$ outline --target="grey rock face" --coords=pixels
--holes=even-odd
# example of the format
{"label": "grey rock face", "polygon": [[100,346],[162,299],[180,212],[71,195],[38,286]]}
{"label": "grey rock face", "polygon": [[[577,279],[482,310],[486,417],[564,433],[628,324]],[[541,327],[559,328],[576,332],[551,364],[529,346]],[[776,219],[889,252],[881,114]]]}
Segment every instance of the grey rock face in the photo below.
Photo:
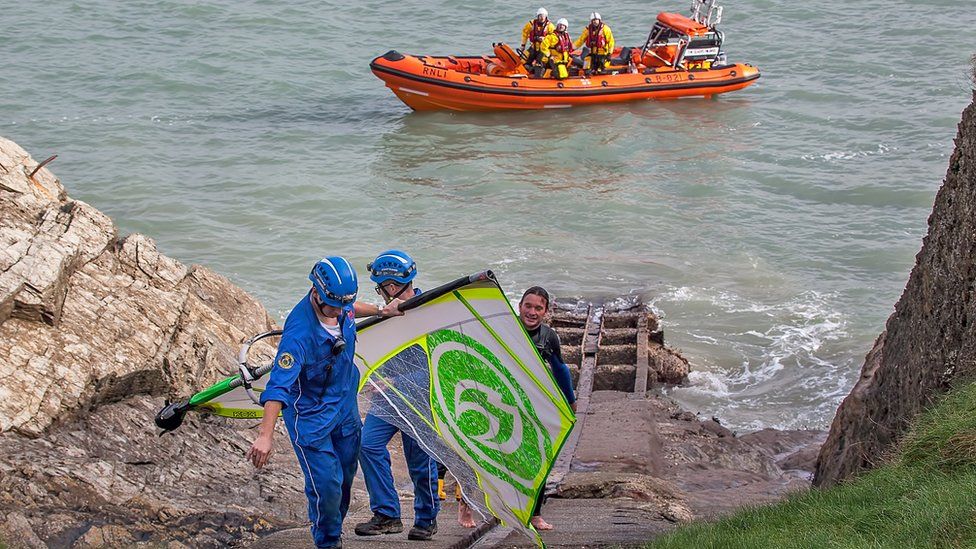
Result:
{"label": "grey rock face", "polygon": [[7,544],[12,549],[47,549],[48,545],[43,542],[33,530],[29,520],[22,514],[18,512],[10,512],[0,524],[0,532],[4,532]]}
{"label": "grey rock face", "polygon": [[17,509],[23,519],[15,525],[0,526],[4,539],[20,538],[27,529],[53,546],[121,546],[109,539],[185,540],[191,546],[217,547],[279,528],[302,524],[305,520],[305,502],[299,468],[285,436],[280,433],[273,465],[258,473],[243,457],[254,436],[253,423],[192,415],[176,434],[157,437],[152,422],[160,400],[144,396],[99,407],[96,413],[66,423],[36,439],[8,434],[0,438],[0,509]]}
{"label": "grey rock face", "polygon": [[0,537],[13,546],[118,546],[137,541],[183,540],[190,546],[222,546],[268,529],[302,524],[305,516],[302,476],[289,447],[280,447],[276,466],[259,474],[242,458],[253,438],[252,423],[194,417],[175,435],[157,438],[152,418],[166,396],[184,396],[235,371],[237,345],[246,337],[274,327],[263,306],[228,280],[200,266],[188,267],[159,253],[153,241],[139,234],[121,238],[111,220],[87,204],[69,199],[61,183],[44,167],[32,175],[38,164],[14,142],[0,138],[0,380],[0,518]]}
{"label": "grey rock face", "polygon": [[651,375],[657,377],[651,381],[665,384],[677,385],[686,382],[690,369],[690,365],[687,359],[673,349],[656,343],[652,341],[648,347],[648,357]]}
{"label": "grey rock face", "polygon": [[235,344],[247,336],[271,328],[272,322],[260,304],[224,278],[202,267],[188,267],[159,253],[153,241],[139,234],[119,240],[113,222],[86,203],[68,200],[59,181],[44,167],[32,179],[27,176],[37,164],[16,144],[0,139],[0,302],[0,374],[6,382],[0,387],[0,433],[11,431],[34,437],[76,410],[136,393],[163,394],[168,390],[180,394],[234,371]]}
{"label": "grey rock face", "polygon": [[964,110],[945,180],[936,197],[933,211],[928,221],[929,229],[905,290],[872,350],[868,354],[855,387],[839,408],[819,457],[814,483],[822,486],[834,484],[859,472],[876,466],[898,441],[917,414],[952,385],[976,380],[976,106],[976,102]]}

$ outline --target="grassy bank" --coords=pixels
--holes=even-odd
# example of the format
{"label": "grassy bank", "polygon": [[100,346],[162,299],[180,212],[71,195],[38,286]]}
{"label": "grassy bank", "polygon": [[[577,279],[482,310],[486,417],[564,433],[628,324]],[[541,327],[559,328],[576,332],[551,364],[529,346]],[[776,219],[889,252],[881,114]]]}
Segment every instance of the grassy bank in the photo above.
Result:
{"label": "grassy bank", "polygon": [[953,391],[937,405],[921,416],[890,463],[849,483],[826,490],[812,490],[795,496],[778,505],[748,509],[714,524],[698,524],[683,528],[648,545],[647,549],[686,548],[830,547],[834,548],[875,547],[919,548],[940,547],[976,547],[976,383]]}

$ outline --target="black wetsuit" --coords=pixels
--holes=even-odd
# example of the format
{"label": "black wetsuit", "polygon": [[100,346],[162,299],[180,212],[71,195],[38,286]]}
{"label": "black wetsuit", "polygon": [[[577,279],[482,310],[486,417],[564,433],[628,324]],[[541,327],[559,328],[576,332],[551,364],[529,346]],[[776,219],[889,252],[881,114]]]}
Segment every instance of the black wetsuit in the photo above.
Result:
{"label": "black wetsuit", "polygon": [[[563,394],[569,404],[573,404],[576,400],[572,385],[571,374],[561,355],[561,344],[557,333],[547,325],[543,323],[536,328],[527,332],[535,345],[541,357],[549,364],[555,380]],[[541,516],[541,509],[545,499],[544,490],[539,498],[533,511],[533,516]]]}
{"label": "black wetsuit", "polygon": [[551,328],[544,323],[532,330],[528,330],[529,335],[544,361],[549,364],[554,377],[561,391],[569,404],[575,403],[575,396],[572,385],[572,378],[568,367],[565,363],[561,354],[561,345],[558,334]]}

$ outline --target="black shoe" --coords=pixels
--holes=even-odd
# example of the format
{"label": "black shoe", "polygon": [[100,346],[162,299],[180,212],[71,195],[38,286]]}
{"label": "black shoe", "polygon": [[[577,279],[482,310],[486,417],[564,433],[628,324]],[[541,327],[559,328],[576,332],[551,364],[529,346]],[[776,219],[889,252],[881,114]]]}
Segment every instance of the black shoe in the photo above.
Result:
{"label": "black shoe", "polygon": [[336,544],[327,547],[321,548],[318,549],[342,549],[342,544],[341,539],[336,542]]}
{"label": "black shoe", "polygon": [[375,513],[373,517],[367,522],[357,524],[355,528],[355,534],[361,536],[368,536],[399,533],[404,529],[401,520],[397,518],[388,517],[379,513]]}
{"label": "black shoe", "polygon": [[425,528],[417,525],[413,526],[408,534],[408,540],[430,540],[437,531],[437,527],[436,520],[433,520],[429,526]]}

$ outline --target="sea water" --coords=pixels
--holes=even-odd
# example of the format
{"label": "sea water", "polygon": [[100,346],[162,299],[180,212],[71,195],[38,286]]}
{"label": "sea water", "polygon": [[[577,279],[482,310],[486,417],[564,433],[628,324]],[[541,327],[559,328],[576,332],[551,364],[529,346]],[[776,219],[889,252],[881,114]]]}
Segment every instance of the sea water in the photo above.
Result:
{"label": "sea water", "polygon": [[[418,259],[418,286],[426,288],[490,267],[513,299],[528,285],[543,284],[557,296],[601,299],[639,293],[662,314],[667,340],[694,364],[690,386],[672,392],[683,405],[740,429],[824,427],[855,381],[862,361],[905,285],[951,152],[960,112],[971,100],[968,60],[976,48],[976,12],[969,1],[727,2],[722,26],[730,61],[757,64],[764,76],[751,88],[711,99],[646,102],[548,112],[510,112],[490,114],[412,113],[368,70],[369,60],[391,49],[418,54],[487,54],[496,40],[517,44],[521,27],[539,6],[517,2],[387,1],[352,2],[268,1],[85,1],[20,2],[0,8],[0,134],[21,143],[38,160],[58,154],[51,167],[71,193],[110,215],[124,232],[145,232],[171,257],[211,267],[254,294],[281,320],[307,287],[306,271],[323,254],[342,254],[362,268],[381,249],[400,247]],[[545,4],[554,18],[567,17],[575,35],[597,7],[622,45],[641,45],[658,11],[687,11],[686,1],[650,3],[630,0],[601,5]]]}

